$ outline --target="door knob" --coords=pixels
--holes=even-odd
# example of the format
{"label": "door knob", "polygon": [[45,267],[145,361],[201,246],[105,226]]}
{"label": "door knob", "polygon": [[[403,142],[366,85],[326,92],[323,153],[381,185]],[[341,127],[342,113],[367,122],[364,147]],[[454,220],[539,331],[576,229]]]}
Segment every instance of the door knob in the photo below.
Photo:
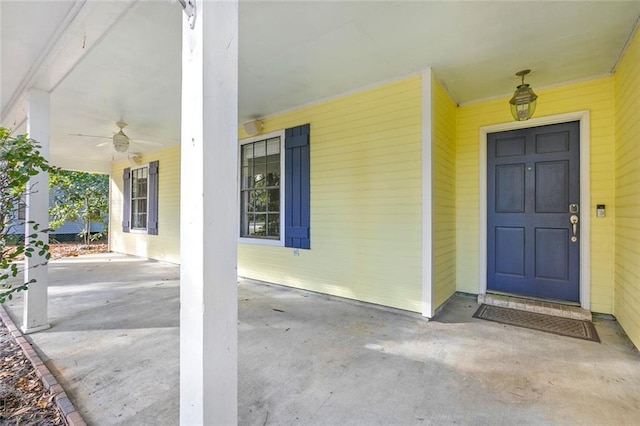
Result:
{"label": "door knob", "polygon": [[572,234],[571,241],[576,243],[577,239],[577,225],[579,221],[579,219],[577,215],[572,215],[570,218],[570,222],[572,225]]}

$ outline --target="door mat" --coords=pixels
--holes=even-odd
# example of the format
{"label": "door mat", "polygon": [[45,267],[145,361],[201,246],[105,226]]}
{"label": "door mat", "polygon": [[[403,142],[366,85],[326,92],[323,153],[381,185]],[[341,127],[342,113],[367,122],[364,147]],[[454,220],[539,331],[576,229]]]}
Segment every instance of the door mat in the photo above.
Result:
{"label": "door mat", "polygon": [[592,322],[568,318],[557,317],[538,313],[482,304],[474,314],[473,317],[490,321],[547,332],[596,342],[600,342],[598,335]]}

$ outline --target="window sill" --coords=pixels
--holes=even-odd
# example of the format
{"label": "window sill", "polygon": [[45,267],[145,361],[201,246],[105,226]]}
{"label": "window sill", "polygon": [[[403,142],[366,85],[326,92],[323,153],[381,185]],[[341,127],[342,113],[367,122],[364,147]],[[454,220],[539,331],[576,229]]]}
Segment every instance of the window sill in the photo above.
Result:
{"label": "window sill", "polygon": [[258,238],[252,238],[240,237],[238,239],[238,243],[245,244],[259,245],[270,246],[284,246],[283,240],[262,239]]}

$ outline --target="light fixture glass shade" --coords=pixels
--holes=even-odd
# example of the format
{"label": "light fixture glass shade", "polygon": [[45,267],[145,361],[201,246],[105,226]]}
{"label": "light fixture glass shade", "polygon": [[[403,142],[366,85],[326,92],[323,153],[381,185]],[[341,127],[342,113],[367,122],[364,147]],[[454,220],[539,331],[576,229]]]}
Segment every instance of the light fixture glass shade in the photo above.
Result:
{"label": "light fixture glass shade", "polygon": [[509,100],[512,115],[516,121],[524,121],[530,119],[534,113],[536,108],[537,96],[533,91],[528,84],[524,84],[519,85],[514,93],[513,97]]}
{"label": "light fixture glass shade", "polygon": [[129,144],[129,139],[121,130],[113,136],[113,143],[114,149],[118,152],[125,152],[128,150]]}

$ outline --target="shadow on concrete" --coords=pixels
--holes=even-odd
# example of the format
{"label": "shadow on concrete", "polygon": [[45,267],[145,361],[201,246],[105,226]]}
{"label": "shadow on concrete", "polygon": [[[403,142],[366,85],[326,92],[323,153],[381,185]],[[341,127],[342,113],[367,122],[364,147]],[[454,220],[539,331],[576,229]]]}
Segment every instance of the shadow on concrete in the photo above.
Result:
{"label": "shadow on concrete", "polygon": [[[596,318],[596,327],[603,343],[599,344],[471,318],[478,306],[473,297],[454,296],[432,321],[409,313],[241,279],[239,286],[239,423],[250,425],[279,424],[332,425],[513,424],[636,424],[640,414],[640,356],[616,322]],[[51,370],[55,372],[79,411],[90,424],[179,424],[179,266],[159,262],[129,261],[109,262],[108,257],[94,262],[51,264],[50,312],[53,328],[29,336]],[[12,301],[8,307],[14,318],[21,316],[21,301]]]}

